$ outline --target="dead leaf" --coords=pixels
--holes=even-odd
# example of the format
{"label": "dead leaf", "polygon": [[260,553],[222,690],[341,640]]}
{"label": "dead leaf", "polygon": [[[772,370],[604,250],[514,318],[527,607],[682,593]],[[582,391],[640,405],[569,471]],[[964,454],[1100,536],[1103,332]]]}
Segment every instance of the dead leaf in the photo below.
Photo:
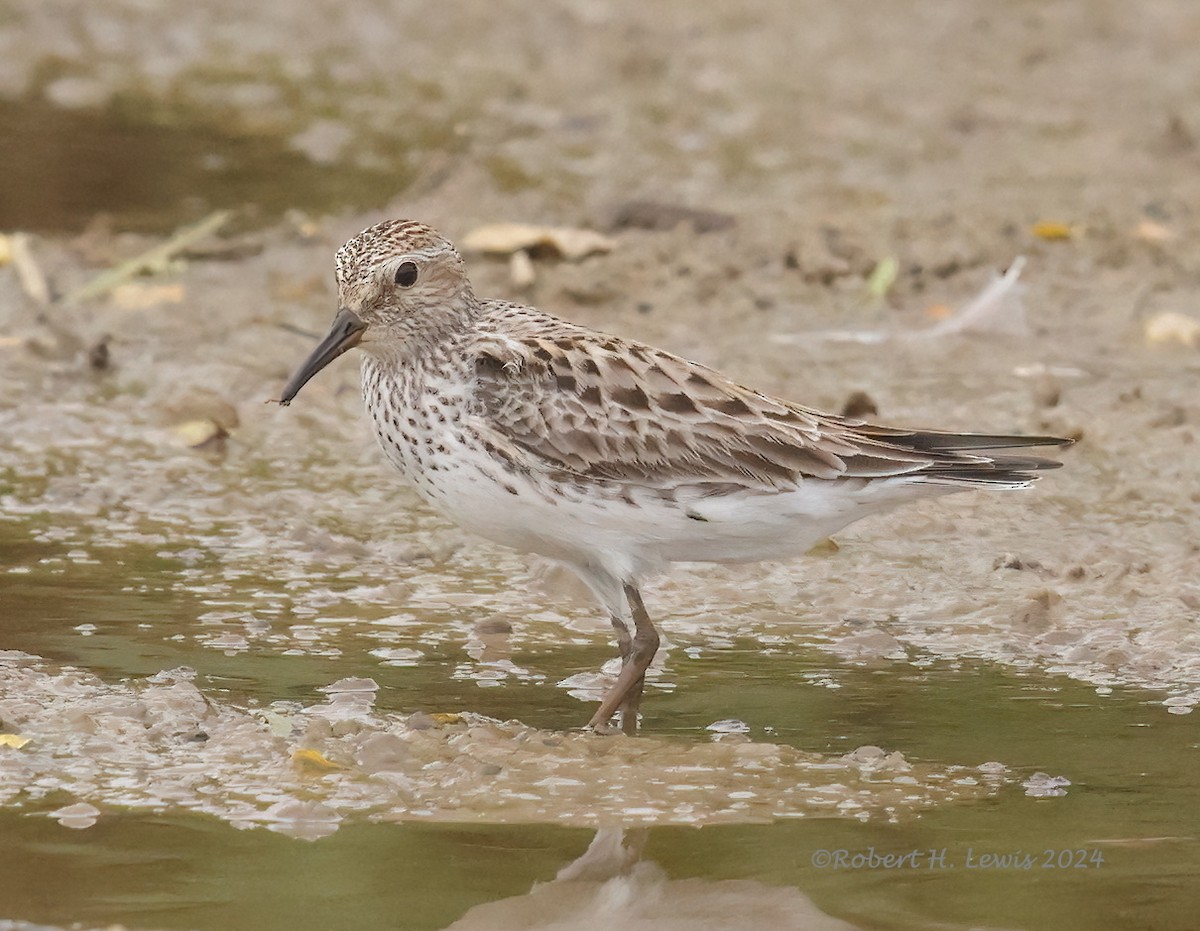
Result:
{"label": "dead leaf", "polygon": [[464,250],[497,255],[509,255],[522,250],[533,254],[548,252],[569,261],[578,261],[593,254],[610,252],[616,245],[615,240],[594,231],[574,228],[539,226],[513,223],[502,223],[481,226],[459,240]]}
{"label": "dead leaf", "polygon": [[812,546],[804,555],[812,557],[821,556],[831,556],[837,554],[840,550],[840,545],[831,537],[827,537]]}
{"label": "dead leaf", "polygon": [[240,425],[240,419],[236,407],[211,389],[188,387],[183,389],[161,408],[165,423],[173,424],[194,420],[208,419],[230,433]]}
{"label": "dead leaf", "polygon": [[1163,242],[1175,238],[1175,233],[1163,224],[1147,219],[1143,219],[1138,224],[1134,231],[1135,238],[1148,242]]}
{"label": "dead leaf", "polygon": [[876,264],[867,281],[867,291],[870,296],[876,298],[884,298],[896,282],[899,270],[899,261],[893,256],[886,256]]}
{"label": "dead leaf", "polygon": [[45,306],[51,303],[51,295],[47,279],[33,253],[30,237],[24,233],[15,233],[8,237],[11,260],[22,288],[26,295],[39,304]]}
{"label": "dead leaf", "polygon": [[185,445],[192,448],[202,448],[210,444],[216,444],[229,437],[229,432],[209,417],[182,422],[174,427],[174,432],[177,438]]}
{"label": "dead leaf", "polygon": [[432,713],[429,716],[435,723],[441,725],[461,723],[462,719],[460,714],[454,713]]}
{"label": "dead leaf", "polygon": [[1058,241],[1072,239],[1076,234],[1076,229],[1069,224],[1057,221],[1045,220],[1034,223],[1031,228],[1032,234],[1041,239],[1051,241]]}
{"label": "dead leaf", "polygon": [[183,302],[185,294],[183,283],[161,284],[134,282],[129,282],[114,287],[112,291],[112,302],[119,308],[129,310],[141,310],[167,304],[178,304]]}
{"label": "dead leaf", "polygon": [[345,766],[330,760],[317,750],[304,748],[293,751],[291,759],[300,769],[313,771],[326,772],[345,770]]}
{"label": "dead leaf", "polygon": [[0,733],[0,746],[5,746],[20,749],[29,743],[31,738],[20,735],[7,733]]}
{"label": "dead leaf", "polygon": [[1178,312],[1166,311],[1155,315],[1146,322],[1144,329],[1145,342],[1149,345],[1180,344],[1194,348],[1200,345],[1200,320]]}
{"label": "dead leaf", "polygon": [[511,254],[509,268],[511,281],[514,287],[520,289],[525,289],[530,287],[535,283],[536,275],[532,260],[528,251],[524,250],[519,250]]}

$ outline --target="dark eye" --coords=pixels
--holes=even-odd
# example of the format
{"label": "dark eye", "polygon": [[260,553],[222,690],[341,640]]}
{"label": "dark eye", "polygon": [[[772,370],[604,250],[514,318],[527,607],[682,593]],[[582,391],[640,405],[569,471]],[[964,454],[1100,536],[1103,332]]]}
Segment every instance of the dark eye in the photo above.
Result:
{"label": "dark eye", "polygon": [[418,269],[415,263],[410,261],[400,264],[395,273],[395,284],[404,288],[408,288],[416,283],[418,276]]}

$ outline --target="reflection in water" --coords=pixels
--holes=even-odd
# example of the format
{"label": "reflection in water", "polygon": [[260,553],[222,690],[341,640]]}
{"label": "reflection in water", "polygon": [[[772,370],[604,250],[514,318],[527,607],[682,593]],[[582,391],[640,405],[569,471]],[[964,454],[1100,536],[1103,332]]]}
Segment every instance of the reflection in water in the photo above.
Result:
{"label": "reflection in water", "polygon": [[[822,689],[795,675],[796,655],[745,647],[692,658],[684,639],[670,674],[686,687],[670,700],[692,728],[675,737],[592,739],[467,715],[400,714],[437,683],[455,681],[463,694],[442,692],[428,707],[475,707],[476,682],[450,679],[462,650],[426,644],[428,661],[380,684],[346,678],[364,670],[360,656],[332,662],[200,652],[206,675],[116,679],[188,659],[155,646],[185,627],[149,627],[157,618],[195,616],[195,606],[134,593],[113,597],[111,569],[93,581],[99,597],[69,601],[74,589],[62,586],[18,546],[8,546],[10,564],[30,562],[33,572],[0,576],[7,646],[45,646],[76,663],[105,670],[105,678],[15,653],[0,654],[0,720],[29,743],[0,749],[1,918],[140,927],[340,927],[351,912],[362,926],[442,928],[462,915],[463,927],[539,927],[670,926],[829,926],[794,887],[863,924],[902,928],[965,927],[985,912],[997,927],[1103,927],[1115,903],[1143,902],[1129,926],[1147,925],[1163,900],[1144,898],[1146,876],[1182,904],[1197,872],[1196,786],[1179,754],[1189,722],[1140,703],[1138,695],[1101,696],[1062,680],[970,670],[808,665],[839,687]],[[952,858],[981,843],[999,850],[1103,845],[1104,871],[1052,877],[1059,906],[1051,918],[1025,910],[1027,874],[966,875],[966,870],[922,873],[919,904],[893,873],[811,869],[810,856],[817,848],[948,849]],[[562,712],[545,706],[547,690],[509,679],[486,698],[524,719],[555,723]],[[586,844],[579,831],[550,824],[628,824],[737,821],[721,828],[655,827],[640,859],[641,834],[602,831],[586,856],[563,868]],[[982,804],[936,804],[993,792],[984,777],[1012,778],[985,763],[962,772],[918,760],[1006,760],[1025,786],[1002,786]],[[855,753],[805,754],[761,739],[774,730],[778,744],[836,732],[826,749],[859,747]],[[706,735],[703,727],[734,703],[754,735]],[[480,659],[504,659],[499,620],[479,626]],[[1062,779],[1036,778],[1035,767],[1072,780],[1067,797],[1028,798],[1030,784],[1058,793]],[[860,745],[883,741],[906,749],[911,762]],[[95,620],[98,633],[81,638],[70,625]],[[892,824],[883,799],[903,800]],[[334,683],[314,702],[315,682]],[[223,691],[235,677],[243,692]]]}
{"label": "reflection in water", "polygon": [[[983,665],[880,662],[893,643],[873,644],[866,660],[862,624],[843,662],[805,648],[807,628],[789,614],[744,631],[752,612],[681,619],[665,681],[679,682],[652,737],[589,740],[552,730],[565,716],[556,682],[562,670],[592,668],[609,649],[567,615],[504,615],[501,583],[489,577],[458,603],[444,602],[451,563],[416,568],[402,581],[319,592],[303,553],[286,550],[287,597],[260,575],[178,549],[192,538],[182,531],[117,548],[112,534],[143,532],[108,518],[104,537],[64,522],[0,522],[3,644],[98,672],[0,652],[0,720],[27,743],[0,749],[0,918],[139,927],[340,927],[351,912],[363,927],[445,928],[454,919],[501,927],[525,920],[571,927],[667,922],[788,927],[793,914],[822,927],[797,885],[827,909],[865,924],[914,929],[973,926],[972,915],[989,914],[997,927],[1104,927],[1114,905],[1133,910],[1129,926],[1148,926],[1168,896],[1183,904],[1199,867],[1196,784],[1180,755],[1191,721],[1164,713],[1135,692],[1104,694],[1045,675],[1014,675]],[[921,873],[921,902],[894,873],[813,870],[809,856],[820,848],[947,849],[952,858],[981,843],[997,850],[1103,846],[1104,870],[1053,877],[1057,912],[1029,914],[1026,874]],[[734,823],[717,828],[655,827],[641,859],[634,831],[601,833],[587,856],[564,868],[587,845],[580,830],[556,826],[640,823]],[[704,728],[734,709],[748,733],[711,736]],[[421,714],[481,707],[542,728],[474,716]],[[243,635],[248,644],[236,652],[206,638]],[[138,678],[186,663],[201,672]],[[1188,927],[1195,914],[1180,903],[1174,926]],[[903,747],[908,760],[863,745]],[[957,769],[921,760],[961,760],[975,765]],[[737,599],[723,588],[714,598],[724,607]],[[985,804],[938,804],[987,795]],[[1148,875],[1162,895],[1144,897]]]}
{"label": "reflection in water", "polygon": [[753,880],[670,879],[659,865],[642,857],[649,829],[610,828],[599,829],[585,853],[559,871],[554,881],[535,884],[527,894],[478,905],[449,927],[448,931],[501,931],[520,928],[535,931],[590,929],[681,931],[696,929],[803,929],[807,931],[854,931],[855,926],[827,915],[795,887],[772,886]]}

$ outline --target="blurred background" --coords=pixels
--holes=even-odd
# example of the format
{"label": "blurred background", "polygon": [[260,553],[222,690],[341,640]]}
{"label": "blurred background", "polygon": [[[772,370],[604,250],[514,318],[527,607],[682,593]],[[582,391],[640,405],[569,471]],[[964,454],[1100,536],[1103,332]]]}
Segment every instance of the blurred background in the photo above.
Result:
{"label": "blurred background", "polygon": [[290,208],[318,214],[368,209],[435,191],[449,216],[482,199],[521,216],[601,220],[623,201],[652,196],[751,215],[759,212],[818,224],[866,215],[890,237],[900,215],[915,225],[939,220],[953,243],[977,226],[996,233],[1049,217],[1120,225],[1153,203],[1162,211],[1190,202],[1168,179],[1183,180],[1197,121],[1194,15],[1187,3],[1151,0],[1134,15],[1115,1],[1017,3],[996,11],[982,5],[903,3],[882,14],[872,4],[849,2],[833,13],[820,5],[758,2],[699,15],[690,4],[554,3],[532,13],[504,3],[262,3],[250,10],[236,3],[9,3],[3,11],[0,224],[9,229],[79,232],[98,213],[108,213],[117,227],[166,230],[217,206],[251,210],[265,226]]}
{"label": "blurred background", "polygon": [[[290,0],[0,0],[0,651],[0,832],[0,927],[260,928],[411,927],[1192,928],[1200,853],[1193,707],[1200,702],[1197,425],[1200,421],[1200,7],[1189,0],[1012,0],[693,3]],[[572,736],[612,649],[606,623],[558,577],[528,581],[523,562],[444,523],[395,482],[362,418],[354,364],[332,366],[286,411],[268,404],[333,316],[332,253],[349,235],[389,215],[425,220],[462,245],[477,293],[521,301],[694,358],[771,393],[888,422],[996,432],[1052,432],[1078,439],[1063,468],[1028,493],[936,502],[857,526],[799,564],[678,570],[646,596],[670,643],[646,698],[646,737],[579,749]],[[942,851],[958,869],[823,869],[821,850]],[[1035,853],[1038,869],[965,870],[967,849]],[[349,726],[330,709],[329,691],[374,695]],[[1086,867],[1042,868],[1044,851],[1087,850]],[[221,775],[199,787],[187,767]]]}

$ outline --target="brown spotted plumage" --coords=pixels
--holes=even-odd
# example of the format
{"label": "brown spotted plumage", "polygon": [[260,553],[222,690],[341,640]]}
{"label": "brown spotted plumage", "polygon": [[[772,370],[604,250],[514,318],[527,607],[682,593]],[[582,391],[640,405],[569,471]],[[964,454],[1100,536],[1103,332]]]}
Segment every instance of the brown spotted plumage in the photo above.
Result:
{"label": "brown spotted plumage", "polygon": [[374,226],[348,242],[336,255],[340,308],[331,333],[297,372],[281,398],[286,405],[315,373],[351,346],[363,349],[363,393],[384,452],[424,499],[461,524],[495,541],[563,562],[583,577],[610,613],[624,660],[619,678],[589,723],[598,727],[621,709],[623,730],[633,732],[645,673],[659,641],[636,588],[643,577],[677,560],[733,562],[791,557],[861,517],[915,498],[979,486],[1022,487],[1059,462],[1006,450],[1067,444],[1055,437],[960,434],[888,428],[830,415],[756,392],[706,367],[652,347],[575,325],[530,307],[475,298],[460,255],[438,233],[418,222],[394,221]]}

